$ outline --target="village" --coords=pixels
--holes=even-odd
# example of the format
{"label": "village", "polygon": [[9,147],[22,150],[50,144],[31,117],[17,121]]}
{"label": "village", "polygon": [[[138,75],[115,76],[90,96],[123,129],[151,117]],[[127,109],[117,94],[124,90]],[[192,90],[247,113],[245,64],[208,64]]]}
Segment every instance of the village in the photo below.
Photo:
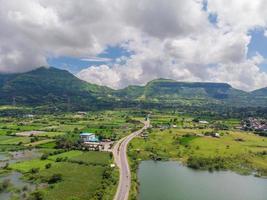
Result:
{"label": "village", "polygon": [[251,117],[245,120],[243,120],[241,124],[242,124],[241,130],[249,131],[266,132],[267,132],[267,120],[265,119],[257,118],[253,118]]}

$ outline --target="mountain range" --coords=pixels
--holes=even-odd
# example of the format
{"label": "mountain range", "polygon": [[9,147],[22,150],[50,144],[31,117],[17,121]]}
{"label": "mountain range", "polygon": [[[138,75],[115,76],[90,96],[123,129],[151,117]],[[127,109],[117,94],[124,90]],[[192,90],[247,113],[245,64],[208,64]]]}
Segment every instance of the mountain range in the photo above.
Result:
{"label": "mountain range", "polygon": [[260,106],[267,107],[267,88],[264,88],[250,92],[247,92],[233,88],[230,84],[223,83],[193,82],[179,82],[168,79],[157,79],[149,82],[143,86],[129,86],[123,89],[115,90],[104,86],[88,83],[79,79],[68,71],[50,67],[42,67],[29,72],[17,74],[0,74],[0,105],[7,105],[14,104],[31,106],[52,105],[70,105],[76,109],[104,107],[114,107],[125,104],[129,106],[132,102],[135,106],[137,103],[176,104],[195,105],[212,104],[236,106]]}

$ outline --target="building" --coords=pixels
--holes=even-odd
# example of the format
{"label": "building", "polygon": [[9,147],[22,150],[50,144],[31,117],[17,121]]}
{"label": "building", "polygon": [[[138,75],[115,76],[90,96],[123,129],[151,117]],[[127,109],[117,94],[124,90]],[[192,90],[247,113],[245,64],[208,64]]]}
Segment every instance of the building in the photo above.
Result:
{"label": "building", "polygon": [[89,142],[99,142],[99,138],[93,133],[82,133],[81,132],[80,137],[84,143]]}
{"label": "building", "polygon": [[209,124],[209,122],[207,121],[201,120],[203,121],[199,121],[200,124]]}
{"label": "building", "polygon": [[220,138],[220,134],[219,133],[215,133],[214,132],[213,137]]}
{"label": "building", "polygon": [[87,112],[79,111],[76,113],[79,115],[83,115],[83,116],[87,115]]}

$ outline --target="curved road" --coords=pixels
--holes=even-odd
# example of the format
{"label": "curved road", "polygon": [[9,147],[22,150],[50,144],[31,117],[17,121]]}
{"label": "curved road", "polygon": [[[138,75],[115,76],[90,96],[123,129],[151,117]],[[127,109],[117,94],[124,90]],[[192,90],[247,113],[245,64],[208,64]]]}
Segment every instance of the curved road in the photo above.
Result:
{"label": "curved road", "polygon": [[113,150],[113,155],[120,172],[120,178],[119,183],[116,194],[114,198],[114,200],[128,200],[129,193],[131,185],[131,174],[127,156],[127,146],[130,141],[135,137],[141,133],[146,129],[148,128],[150,124],[149,120],[144,122],[144,127],[138,131],[134,132],[118,141],[114,147]]}

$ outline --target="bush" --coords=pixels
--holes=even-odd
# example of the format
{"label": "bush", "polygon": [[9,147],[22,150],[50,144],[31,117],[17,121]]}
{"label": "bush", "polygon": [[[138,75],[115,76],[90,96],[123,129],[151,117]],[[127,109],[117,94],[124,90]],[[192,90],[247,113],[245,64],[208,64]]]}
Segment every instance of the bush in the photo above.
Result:
{"label": "bush", "polygon": [[226,159],[220,157],[210,158],[194,157],[190,157],[187,162],[188,167],[195,169],[201,169],[205,170],[209,169],[211,172],[214,169],[219,170],[223,170],[227,168],[226,165]]}
{"label": "bush", "polygon": [[39,172],[39,168],[32,168],[32,170],[31,168],[29,172],[33,174],[35,174]]}
{"label": "bush", "polygon": [[47,169],[51,168],[52,164],[50,163],[49,163],[45,165],[46,170]]}
{"label": "bush", "polygon": [[5,179],[5,181],[4,179],[2,183],[0,183],[0,192],[5,191],[10,185],[11,184],[9,179]]}
{"label": "bush", "polygon": [[44,153],[46,154],[44,154],[41,156],[41,160],[46,160],[48,158],[48,154]]}
{"label": "bush", "polygon": [[61,181],[62,181],[62,174],[53,174],[48,181],[49,184],[53,184],[58,182]]}
{"label": "bush", "polygon": [[43,195],[40,191],[36,191],[32,193],[31,194],[29,198],[29,200],[43,200]]}

